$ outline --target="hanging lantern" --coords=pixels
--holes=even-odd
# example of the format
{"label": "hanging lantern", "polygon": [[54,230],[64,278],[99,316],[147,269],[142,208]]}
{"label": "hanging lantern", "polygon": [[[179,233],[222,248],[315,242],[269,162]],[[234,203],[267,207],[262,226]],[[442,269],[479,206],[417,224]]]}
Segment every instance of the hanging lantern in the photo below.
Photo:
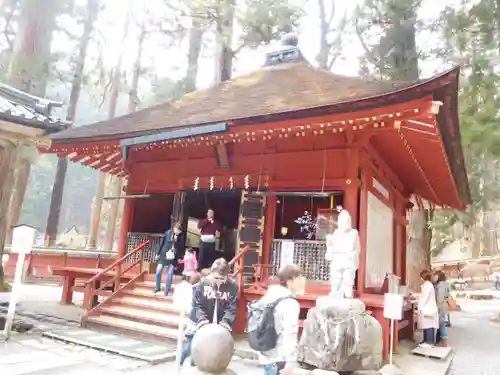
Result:
{"label": "hanging lantern", "polygon": [[193,191],[194,189],[195,191],[199,189],[199,177],[196,177],[194,181]]}
{"label": "hanging lantern", "polygon": [[229,181],[229,188],[232,189],[234,188],[234,183],[233,178],[234,177],[230,176]]}
{"label": "hanging lantern", "polygon": [[210,179],[209,185],[211,191],[212,190],[214,189],[214,183],[215,181],[213,175]]}
{"label": "hanging lantern", "polygon": [[244,178],[244,186],[245,190],[249,190],[249,175],[246,175]]}

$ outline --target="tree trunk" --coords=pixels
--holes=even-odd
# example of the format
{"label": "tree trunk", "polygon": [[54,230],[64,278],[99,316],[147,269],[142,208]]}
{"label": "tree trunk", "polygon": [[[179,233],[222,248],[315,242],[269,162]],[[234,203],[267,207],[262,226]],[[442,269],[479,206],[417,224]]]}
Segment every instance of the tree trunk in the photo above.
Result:
{"label": "tree trunk", "polygon": [[431,256],[430,252],[430,248],[432,237],[432,230],[429,225],[429,221],[432,220],[433,212],[432,210],[420,210],[414,209],[409,212],[409,223],[407,229],[407,277],[406,284],[412,291],[419,291],[422,283],[420,276],[420,272],[425,269],[430,269],[430,260]]}
{"label": "tree trunk", "polygon": [[[319,37],[320,47],[316,60],[320,67],[324,69],[328,69],[329,46],[328,41],[328,34],[330,25],[327,19],[326,11],[325,6],[325,0],[317,0],[318,4],[319,13],[320,29],[320,33]],[[334,9],[335,5],[333,0],[330,4]],[[332,15],[334,11],[332,8]]]}
{"label": "tree trunk", "polygon": [[106,178],[106,174],[103,172],[99,172],[98,182],[93,202],[92,209],[91,226],[86,248],[91,249],[96,249],[100,231],[100,223],[103,201],[105,188]]}
{"label": "tree trunk", "polygon": [[201,49],[202,43],[202,38],[204,33],[203,24],[197,17],[193,17],[191,29],[189,31],[189,40],[188,63],[186,74],[184,81],[184,88],[186,92],[191,92],[196,90],[196,86],[198,71],[198,61]]}
{"label": "tree trunk", "polygon": [[217,23],[217,33],[220,40],[220,55],[218,56],[220,77],[220,83],[231,79],[232,74],[233,52],[232,48],[234,19],[235,15],[235,0],[226,0],[222,2],[219,14],[219,19]]}
{"label": "tree trunk", "polygon": [[[131,0],[124,24],[121,49],[115,66],[113,72],[112,79],[110,100],[108,114],[108,119],[111,119],[115,117],[118,98],[121,88],[122,63],[123,57],[123,52],[125,48],[125,43],[128,36],[132,10],[132,2]],[[98,237],[98,232],[100,227],[100,223],[104,194],[106,186],[106,176],[102,172],[99,176],[99,183],[95,198],[96,204],[94,204],[94,209],[92,215],[92,221],[93,225],[97,225],[97,230],[91,233]],[[107,222],[104,243],[104,248],[108,250],[112,248],[118,207],[118,202],[114,200],[111,203],[110,215]],[[112,186],[112,191],[121,193],[121,187],[116,186]],[[112,184],[121,184],[121,180],[115,182],[113,178],[110,182]],[[91,238],[93,243],[97,243],[97,238]],[[133,100],[137,100],[136,95]],[[101,178],[103,179],[102,184],[101,183]]]}
{"label": "tree trunk", "polygon": [[[406,81],[416,81],[419,77],[417,53],[415,39],[416,30],[415,29],[416,16],[417,10],[412,1],[408,0],[406,6],[396,5],[396,2],[392,7],[392,12],[391,26],[387,31],[385,37],[390,40],[392,47],[389,52],[387,63],[390,67],[385,74],[392,79]],[[424,269],[430,269],[431,255],[432,230],[430,226],[434,214],[433,209],[419,209],[415,206],[409,214],[407,236],[407,280],[407,284],[413,291],[419,291],[421,282],[419,273]],[[411,12],[407,9],[412,9],[414,14],[408,14]]]}
{"label": "tree trunk", "polygon": [[[39,96],[44,96],[49,75],[50,51],[56,16],[60,8],[60,0],[47,0],[43,1],[33,0],[21,0],[19,28],[15,41],[13,55],[9,68],[9,84],[18,89]],[[11,226],[18,224],[30,174],[30,162],[20,157],[17,162],[16,173],[9,211],[9,227],[6,241],[11,241]]]}
{"label": "tree trunk", "polygon": [[476,258],[480,256],[481,254],[482,231],[482,229],[479,225],[475,224],[474,224],[471,229],[470,249],[471,255],[472,258]]}
{"label": "tree trunk", "polygon": [[7,231],[6,242],[10,244],[12,241],[12,227],[19,224],[23,202],[27,189],[29,180],[31,165],[31,161],[19,155],[16,162],[16,169],[14,177],[14,182],[11,188],[11,194],[10,199]]}
{"label": "tree trunk", "polygon": [[4,283],[4,273],[2,265],[2,259],[8,226],[8,215],[10,200],[10,196],[12,185],[14,178],[14,169],[16,157],[16,149],[12,146],[0,146],[0,292],[7,291],[9,286]]}
{"label": "tree trunk", "polygon": [[49,76],[50,50],[55,23],[56,16],[60,9],[60,0],[20,0],[20,7],[19,29],[15,41],[13,55],[9,68],[9,77],[8,81],[10,85],[20,90],[39,96],[44,96],[47,82]]}
{"label": "tree trunk", "polygon": [[[104,240],[104,249],[109,250],[113,249],[114,239],[116,227],[116,223],[121,199],[113,199],[110,203],[108,218]],[[112,197],[118,197],[122,195],[123,181],[121,178],[110,176],[111,192]]]}
{"label": "tree trunk", "polygon": [[[87,17],[84,24],[84,29],[80,40],[71,88],[69,106],[67,111],[66,120],[73,124],[75,118],[77,106],[82,85],[84,68],[87,50],[94,24],[96,18],[99,10],[99,0],[87,0]],[[46,242],[47,246],[54,246],[56,241],[64,192],[64,187],[67,170],[68,162],[66,158],[59,158],[52,192],[49,213],[46,230]]]}
{"label": "tree trunk", "polygon": [[[132,81],[132,85],[129,94],[128,112],[131,113],[136,111],[138,102],[138,86],[141,73],[141,64],[143,49],[143,44],[147,35],[145,27],[145,24],[142,24],[138,39],[137,51],[134,66]],[[121,201],[123,200],[116,199],[112,199],[110,205],[108,219],[104,242],[104,249],[113,249],[114,238],[116,229],[116,223]],[[111,193],[114,198],[122,195],[123,187],[123,179],[119,178],[111,178],[110,183],[112,186]]]}

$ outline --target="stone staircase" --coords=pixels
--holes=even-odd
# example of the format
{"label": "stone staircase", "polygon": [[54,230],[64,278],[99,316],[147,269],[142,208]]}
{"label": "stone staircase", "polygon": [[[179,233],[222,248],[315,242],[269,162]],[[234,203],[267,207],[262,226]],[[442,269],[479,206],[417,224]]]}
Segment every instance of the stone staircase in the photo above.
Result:
{"label": "stone staircase", "polygon": [[146,275],[146,279],[142,281],[137,281],[123,289],[117,294],[98,306],[89,315],[82,318],[82,327],[102,331],[124,334],[132,337],[163,342],[167,340],[176,340],[179,324],[179,314],[174,308],[171,296],[164,296],[163,293],[153,294],[155,285],[152,280],[152,276]]}

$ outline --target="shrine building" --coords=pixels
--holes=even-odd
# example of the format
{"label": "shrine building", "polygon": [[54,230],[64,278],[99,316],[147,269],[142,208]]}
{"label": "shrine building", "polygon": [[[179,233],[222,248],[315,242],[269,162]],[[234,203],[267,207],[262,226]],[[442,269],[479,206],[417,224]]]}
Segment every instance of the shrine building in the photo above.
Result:
{"label": "shrine building", "polygon": [[[325,258],[325,234],[334,230],[339,207],[348,210],[360,235],[361,251],[354,294],[363,301],[383,326],[386,353],[389,339],[388,323],[382,313],[384,285],[387,275],[397,275],[405,284],[407,210],[412,199],[461,210],[471,201],[461,144],[457,105],[459,68],[453,68],[434,77],[413,82],[380,81],[336,75],[313,66],[305,60],[297,46],[288,44],[279,51],[267,54],[264,67],[209,88],[187,94],[178,99],[109,120],[66,130],[53,135],[51,147],[46,151],[107,173],[126,178],[122,227],[117,260],[150,239],[140,250],[146,262],[153,262],[153,252],[164,231],[175,222],[180,222],[188,232],[188,244],[196,246],[196,220],[204,218],[208,208],[214,209],[216,219],[223,228],[217,248],[228,260],[238,258],[235,272],[240,288],[236,331],[243,331],[246,302],[261,297],[283,263],[291,261],[302,268],[307,279],[305,294],[298,298],[304,313],[313,306],[316,296],[329,293],[329,266]],[[86,321],[121,326],[116,313],[111,321],[97,305]],[[409,310],[397,330],[410,335],[413,330],[413,311]],[[112,297],[103,304],[113,304]],[[126,292],[118,288],[115,295]]]}

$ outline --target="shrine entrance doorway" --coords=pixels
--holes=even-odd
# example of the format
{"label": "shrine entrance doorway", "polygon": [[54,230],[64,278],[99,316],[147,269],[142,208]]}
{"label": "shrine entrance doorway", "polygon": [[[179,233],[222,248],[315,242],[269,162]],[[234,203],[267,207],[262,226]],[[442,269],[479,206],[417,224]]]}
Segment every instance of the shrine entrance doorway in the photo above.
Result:
{"label": "shrine entrance doorway", "polygon": [[211,208],[214,212],[215,219],[220,228],[216,243],[216,250],[219,256],[224,258],[229,261],[235,256],[236,251],[242,191],[238,189],[218,189],[214,190],[206,189],[200,189],[195,191],[185,191],[186,196],[183,209],[183,225],[186,229],[187,237],[186,246],[195,248],[199,248],[200,235],[198,227],[199,220],[206,218],[207,210]]}

